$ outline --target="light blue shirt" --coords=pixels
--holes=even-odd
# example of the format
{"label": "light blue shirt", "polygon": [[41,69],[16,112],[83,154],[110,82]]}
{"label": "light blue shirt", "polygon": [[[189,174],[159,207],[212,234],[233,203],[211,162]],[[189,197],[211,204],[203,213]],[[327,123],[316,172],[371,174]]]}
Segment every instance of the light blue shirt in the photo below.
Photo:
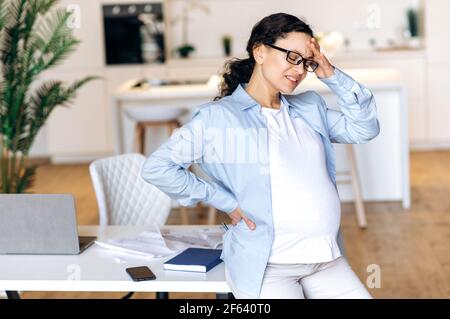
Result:
{"label": "light blue shirt", "polygon": [[[259,297],[262,281],[273,243],[274,229],[272,214],[271,191],[268,155],[268,140],[266,119],[261,112],[261,107],[245,90],[246,83],[241,83],[231,95],[199,106],[195,111],[191,120],[178,130],[146,160],[142,169],[142,177],[148,182],[154,185],[184,206],[191,206],[201,201],[213,206],[226,213],[231,213],[238,205],[246,216],[256,224],[256,229],[250,230],[243,220],[224,234],[223,250],[221,257],[226,264],[230,277],[236,288],[249,295]],[[375,101],[372,92],[335,67],[335,75],[321,79],[338,97],[339,111],[328,108],[323,98],[313,90],[296,95],[280,95],[283,103],[288,106],[289,115],[294,118],[299,116],[314,130],[319,133],[324,144],[326,156],[327,171],[336,188],[335,156],[332,143],[366,143],[378,135],[380,130],[377,118]],[[191,163],[195,163],[211,178],[207,181],[198,177],[188,170]],[[341,232],[339,231],[337,239],[341,253],[345,255]]]}

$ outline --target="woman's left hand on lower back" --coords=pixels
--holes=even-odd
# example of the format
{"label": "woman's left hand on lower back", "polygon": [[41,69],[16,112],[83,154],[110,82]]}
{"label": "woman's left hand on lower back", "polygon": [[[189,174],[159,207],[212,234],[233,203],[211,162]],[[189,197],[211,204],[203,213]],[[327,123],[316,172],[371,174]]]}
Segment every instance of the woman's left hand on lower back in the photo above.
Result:
{"label": "woman's left hand on lower back", "polygon": [[252,221],[247,217],[245,215],[239,207],[237,207],[233,212],[229,213],[229,216],[232,220],[232,225],[235,226],[242,220],[245,222],[249,229],[254,230],[256,227],[255,223]]}

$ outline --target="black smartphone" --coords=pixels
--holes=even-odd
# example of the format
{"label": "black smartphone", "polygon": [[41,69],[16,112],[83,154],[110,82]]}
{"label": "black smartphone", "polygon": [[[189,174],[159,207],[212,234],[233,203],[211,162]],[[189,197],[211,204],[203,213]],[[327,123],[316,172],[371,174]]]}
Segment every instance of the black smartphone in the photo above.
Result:
{"label": "black smartphone", "polygon": [[156,277],[152,271],[146,266],[139,266],[141,267],[136,267],[126,268],[126,271],[134,281],[143,281],[152,280],[156,279]]}

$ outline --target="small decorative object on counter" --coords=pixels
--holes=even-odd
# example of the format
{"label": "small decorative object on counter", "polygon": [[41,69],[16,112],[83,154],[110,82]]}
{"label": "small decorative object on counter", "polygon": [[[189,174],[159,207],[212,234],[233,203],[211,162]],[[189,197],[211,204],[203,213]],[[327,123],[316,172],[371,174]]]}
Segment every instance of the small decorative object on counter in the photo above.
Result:
{"label": "small decorative object on counter", "polygon": [[407,11],[408,29],[409,27],[410,36],[413,37],[417,37],[419,36],[418,31],[418,15],[416,10],[411,8],[410,7]]}
{"label": "small decorative object on counter", "polygon": [[418,10],[413,8],[409,8],[406,12],[407,17],[408,29],[407,28],[408,34],[408,46],[415,48],[420,47],[421,43],[419,35],[419,23]]}
{"label": "small decorative object on counter", "polygon": [[182,59],[183,58],[188,58],[191,53],[191,52],[195,51],[195,47],[193,45],[189,44],[185,44],[183,45],[178,47],[176,50]]}
{"label": "small decorative object on counter", "polygon": [[232,39],[231,35],[226,35],[228,34],[224,35],[223,34],[222,41],[225,57],[226,55],[227,57],[231,55],[231,45]]}

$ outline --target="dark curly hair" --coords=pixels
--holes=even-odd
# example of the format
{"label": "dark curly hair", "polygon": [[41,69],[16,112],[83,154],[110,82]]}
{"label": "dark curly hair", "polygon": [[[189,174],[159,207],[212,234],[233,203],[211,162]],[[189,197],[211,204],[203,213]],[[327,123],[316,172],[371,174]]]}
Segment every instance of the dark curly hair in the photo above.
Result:
{"label": "dark curly hair", "polygon": [[222,73],[222,78],[219,87],[219,95],[213,99],[218,100],[226,96],[231,95],[240,83],[246,83],[250,80],[255,64],[255,60],[253,56],[253,49],[255,45],[265,43],[274,44],[277,39],[285,37],[287,33],[294,32],[303,32],[313,37],[313,32],[308,24],[304,22],[297,17],[286,13],[277,13],[265,17],[254,26],[247,44],[246,50],[249,56],[248,58],[244,59],[233,58],[225,63]]}

